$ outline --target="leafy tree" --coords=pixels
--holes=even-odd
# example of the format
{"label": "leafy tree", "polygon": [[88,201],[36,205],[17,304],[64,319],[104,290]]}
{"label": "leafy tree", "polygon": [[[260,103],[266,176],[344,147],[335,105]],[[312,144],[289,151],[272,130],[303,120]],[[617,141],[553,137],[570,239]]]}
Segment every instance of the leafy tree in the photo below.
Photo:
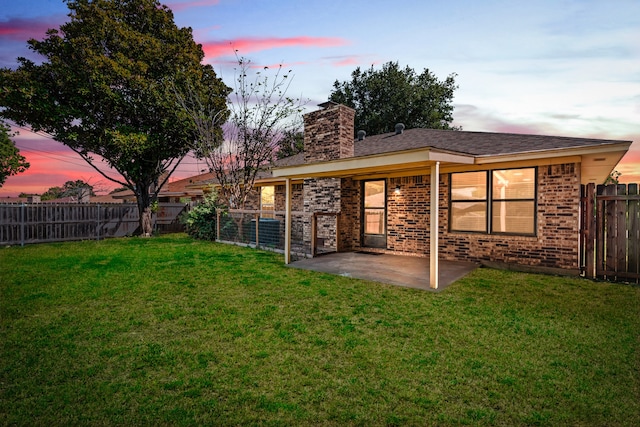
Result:
{"label": "leafy tree", "polygon": [[[175,108],[176,100],[171,86],[181,86],[186,81],[208,82],[208,95],[220,98],[219,107],[224,110],[228,88],[218,79],[210,66],[201,64],[204,54],[201,46],[194,42],[190,28],[179,28],[175,25],[172,12],[156,0],[66,0],[70,12],[69,21],[56,30],[49,30],[44,41],[28,40],[31,49],[45,58],[40,65],[24,58],[18,58],[19,66],[16,70],[4,69],[0,71],[0,106],[4,107],[0,115],[13,120],[20,125],[28,124],[36,131],[44,131],[73,150],[106,178],[133,191],[136,197],[140,216],[140,231],[145,235],[151,235],[151,207],[157,199],[158,191],[190,149],[197,134],[195,126],[183,110]],[[123,178],[112,178],[106,174],[107,167],[115,169]],[[99,155],[104,161],[96,160]]]}
{"label": "leafy tree", "polygon": [[393,131],[395,124],[402,123],[409,128],[456,129],[451,127],[453,107],[452,102],[454,91],[458,87],[455,83],[455,74],[451,74],[443,81],[439,81],[436,76],[427,69],[418,75],[411,67],[400,68],[397,62],[388,62],[379,70],[374,70],[373,65],[370,69],[362,71],[359,66],[351,73],[351,81],[335,81],[329,100],[346,105],[355,109],[355,131],[364,130],[369,134],[374,135]]}
{"label": "leafy tree", "polygon": [[95,196],[94,187],[88,183],[82,180],[71,181],[71,180],[64,183],[62,187],[57,186],[49,188],[46,192],[41,195],[41,201],[70,197],[75,199],[78,201],[82,201],[85,196]]}
{"label": "leafy tree", "polygon": [[20,153],[15,144],[11,139],[10,127],[0,121],[0,188],[2,186],[8,177],[25,171],[30,165]]}
{"label": "leafy tree", "polygon": [[604,185],[616,184],[615,185],[619,184],[619,180],[622,175],[622,173],[616,170],[613,170],[606,179],[605,178]]}
{"label": "leafy tree", "polygon": [[52,187],[51,187],[40,196],[42,201],[53,200],[58,199],[63,197],[62,194],[63,190],[62,187],[56,186]]}
{"label": "leafy tree", "polygon": [[300,153],[304,151],[304,132],[297,130],[286,130],[283,136],[280,140],[278,145],[277,158],[280,159],[288,157]]}

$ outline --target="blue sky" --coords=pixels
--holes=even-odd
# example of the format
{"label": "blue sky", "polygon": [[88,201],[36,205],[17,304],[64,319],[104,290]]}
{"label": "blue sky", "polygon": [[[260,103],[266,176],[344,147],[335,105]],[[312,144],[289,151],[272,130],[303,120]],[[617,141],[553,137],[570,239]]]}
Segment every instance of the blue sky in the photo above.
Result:
{"label": "blue sky", "polygon": [[[230,86],[233,78],[233,48],[257,65],[283,64],[295,74],[289,94],[309,99],[309,108],[328,99],[334,80],[348,80],[355,67],[380,67],[384,62],[395,61],[421,72],[426,67],[442,79],[454,72],[459,86],[454,95],[454,124],[466,130],[545,134],[633,140],[632,150],[618,167],[625,181],[640,182],[640,0],[563,1],[459,1],[291,0],[174,0],[165,3],[174,11],[176,24],[193,28],[195,40],[203,45],[206,58]],[[60,145],[21,130],[17,142],[32,163],[29,172],[7,179],[0,196],[22,191],[42,192],[53,185],[61,185],[68,179],[101,180],[73,154]],[[43,38],[46,28],[57,27],[66,20],[67,8],[61,0],[28,0],[6,4],[0,12],[0,67],[15,67],[17,56],[27,56],[26,41],[29,37]],[[178,176],[195,175],[204,165],[189,160]]]}

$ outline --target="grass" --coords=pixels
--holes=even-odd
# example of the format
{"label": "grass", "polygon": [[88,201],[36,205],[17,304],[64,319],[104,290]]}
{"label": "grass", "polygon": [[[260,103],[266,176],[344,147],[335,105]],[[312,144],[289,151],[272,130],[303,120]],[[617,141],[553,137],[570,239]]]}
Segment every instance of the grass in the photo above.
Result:
{"label": "grass", "polygon": [[0,425],[15,425],[527,425],[640,426],[640,287],[567,278],[480,269],[438,294],[284,267],[280,255],[246,248],[194,241],[180,235],[146,239],[137,238],[0,248]]}

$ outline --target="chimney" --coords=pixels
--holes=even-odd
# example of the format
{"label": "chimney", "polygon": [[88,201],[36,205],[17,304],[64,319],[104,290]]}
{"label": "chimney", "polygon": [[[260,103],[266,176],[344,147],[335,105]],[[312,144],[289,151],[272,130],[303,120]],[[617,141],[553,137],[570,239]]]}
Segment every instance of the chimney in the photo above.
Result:
{"label": "chimney", "polygon": [[329,101],[319,105],[322,109],[304,115],[304,147],[305,163],[335,160],[354,156],[354,123],[355,111],[346,106]]}
{"label": "chimney", "polygon": [[397,135],[402,134],[405,128],[404,124],[400,123],[397,123],[395,126],[395,134]]}

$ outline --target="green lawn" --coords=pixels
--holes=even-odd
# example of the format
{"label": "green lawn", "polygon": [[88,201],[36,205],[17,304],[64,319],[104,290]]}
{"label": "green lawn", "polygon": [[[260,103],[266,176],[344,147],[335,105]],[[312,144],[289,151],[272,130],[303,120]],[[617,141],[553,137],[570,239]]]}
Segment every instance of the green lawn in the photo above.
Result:
{"label": "green lawn", "polygon": [[0,248],[0,425],[39,425],[503,425],[640,426],[640,288],[627,285],[481,269],[437,294],[284,267],[282,255],[234,246],[194,241],[181,235],[145,239],[137,238]]}

